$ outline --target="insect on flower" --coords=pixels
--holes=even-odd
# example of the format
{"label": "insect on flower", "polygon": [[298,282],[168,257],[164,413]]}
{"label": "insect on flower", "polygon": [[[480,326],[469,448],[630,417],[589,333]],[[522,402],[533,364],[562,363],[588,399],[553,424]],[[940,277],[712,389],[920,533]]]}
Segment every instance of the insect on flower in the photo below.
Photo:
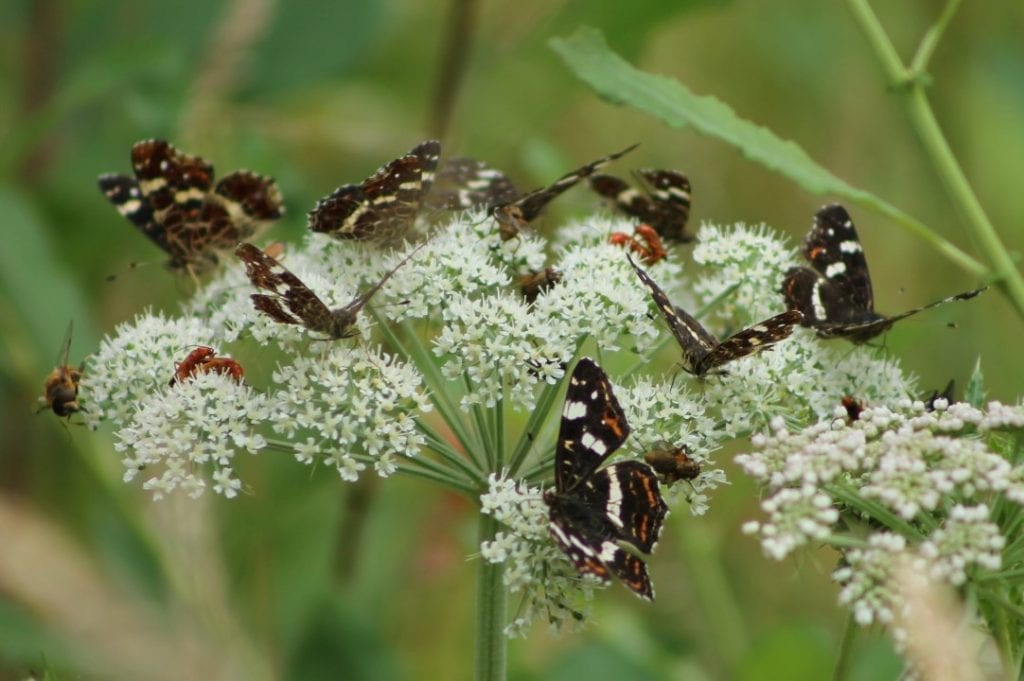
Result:
{"label": "insect on flower", "polygon": [[283,200],[274,180],[242,169],[228,174],[214,184],[214,167],[201,157],[183,153],[164,140],[151,139],[138,142],[131,149],[131,159],[134,177],[121,174],[103,174],[98,180],[100,190],[125,218],[168,254],[167,267],[197,273],[217,265],[219,252],[231,249],[242,240],[250,239],[284,214]]}
{"label": "insect on flower", "polygon": [[58,417],[69,417],[82,409],[78,401],[79,382],[82,376],[82,367],[75,368],[68,365],[68,360],[72,336],[72,323],[69,323],[62,346],[57,358],[55,367],[45,379],[43,389],[43,396],[39,399],[43,404],[40,410],[50,408]]}
{"label": "insect on flower", "polygon": [[606,374],[592,359],[582,358],[569,378],[555,454],[555,484],[542,497],[549,508],[550,533],[581,574],[591,574],[606,582],[613,573],[629,588],[642,598],[653,600],[653,590],[644,560],[621,547],[625,544],[639,554],[650,554],[656,546],[668,508],[660,493],[656,475],[648,464],[634,460],[621,461],[598,470],[599,466],[625,442],[631,430]]}
{"label": "insect on flower", "polygon": [[639,145],[635,144],[618,152],[602,157],[576,169],[558,179],[549,185],[530,192],[512,201],[490,206],[490,212],[499,224],[499,233],[502,240],[507,241],[517,236],[522,229],[536,218],[548,203],[602,167],[635,149]]}
{"label": "insect on flower", "polygon": [[268,254],[250,243],[241,243],[236,250],[236,255],[245,263],[246,273],[253,285],[270,293],[268,294],[252,294],[251,298],[256,309],[280,323],[301,325],[310,330],[325,334],[325,339],[334,340],[352,337],[359,333],[355,327],[357,315],[372,297],[400,267],[406,263],[427,242],[423,242],[407,255],[375,284],[342,307],[331,309],[296,276]]}
{"label": "insect on flower", "polygon": [[562,281],[563,273],[553,267],[547,267],[545,269],[523,275],[519,278],[519,283],[521,294],[527,303],[533,303],[542,292]]}
{"label": "insect on flower", "polygon": [[609,175],[594,175],[590,180],[591,188],[600,195],[610,200],[618,210],[652,227],[660,237],[668,241],[683,243],[692,242],[694,237],[685,231],[691,208],[690,196],[691,188],[687,176],[677,171],[665,169],[643,169],[636,172],[642,189],[635,189],[619,178]]}
{"label": "insect on flower", "polygon": [[241,383],[244,376],[244,371],[241,365],[235,360],[229,357],[217,357],[214,349],[207,346],[199,346],[190,352],[183,361],[176,365],[175,373],[169,382],[169,387],[179,383],[183,383],[201,373],[212,373],[226,374],[234,378],[237,382]]}
{"label": "insect on flower", "polygon": [[802,252],[811,267],[792,267],[786,274],[781,291],[789,308],[799,310],[803,315],[801,325],[814,328],[819,337],[827,339],[844,337],[855,343],[863,343],[886,331],[897,321],[947,302],[970,299],[982,292],[986,287],[966,291],[893,316],[881,315],[874,310],[872,285],[864,252],[852,220],[845,208],[837,204],[831,204],[820,209],[815,215],[813,226],[803,242]]}
{"label": "insect on flower", "polygon": [[654,469],[662,483],[669,486],[680,480],[694,480],[702,473],[700,463],[689,457],[689,449],[684,446],[675,446],[667,442],[660,442],[645,453],[644,460]]}
{"label": "insect on flower", "polygon": [[308,225],[311,231],[325,233],[337,239],[363,241],[386,245],[401,241],[414,222],[432,185],[435,171],[440,155],[440,143],[435,140],[428,140],[419,144],[408,153],[387,163],[360,184],[346,184],[320,200],[308,214]]}
{"label": "insect on flower", "polygon": [[645,224],[635,226],[633,235],[622,232],[614,232],[609,235],[609,242],[616,245],[629,248],[631,252],[637,254],[645,265],[652,265],[667,257],[667,252],[657,231],[649,225]]}
{"label": "insect on flower", "polygon": [[681,308],[674,306],[662,290],[643,269],[638,266],[627,251],[626,256],[637,275],[647,288],[683,352],[684,369],[700,378],[711,370],[724,364],[770,348],[775,344],[789,337],[793,329],[801,320],[801,313],[796,310],[791,310],[762,321],[742,330],[720,342],[692,316]]}

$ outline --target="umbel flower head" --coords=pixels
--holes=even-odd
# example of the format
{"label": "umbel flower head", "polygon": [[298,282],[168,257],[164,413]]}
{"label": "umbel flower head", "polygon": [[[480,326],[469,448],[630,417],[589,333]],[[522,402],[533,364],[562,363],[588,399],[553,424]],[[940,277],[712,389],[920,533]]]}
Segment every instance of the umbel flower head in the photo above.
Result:
{"label": "umbel flower head", "polygon": [[[909,561],[915,572],[956,587],[997,579],[1001,571],[1020,571],[1022,559],[1018,552],[1005,552],[1019,532],[1020,505],[1024,505],[1024,465],[1020,458],[1020,439],[1024,432],[1024,405],[1009,406],[994,402],[982,407],[938,399],[931,407],[920,401],[901,400],[892,406],[868,406],[853,420],[840,407],[832,417],[793,433],[777,418],[770,432],[753,437],[754,452],[735,457],[742,469],[760,481],[767,495],[762,504],[766,519],[745,524],[745,531],[758,537],[766,555],[779,560],[809,542],[832,544],[842,552],[841,565],[832,575],[840,585],[839,602],[852,608],[857,623],[894,625],[906,604],[892,585],[900,566]],[[906,633],[895,627],[895,638],[900,642]],[[998,604],[987,616],[997,617]]]}
{"label": "umbel flower head", "polygon": [[[698,382],[655,358],[678,357],[680,353],[620,246],[609,242],[611,232],[633,232],[629,223],[599,215],[564,226],[549,241],[527,231],[503,241],[493,218],[467,212],[438,227],[427,243],[393,274],[356,317],[357,338],[329,343],[299,325],[278,323],[254,309],[241,263],[230,263],[174,316],[148,313],[118,328],[91,358],[79,395],[90,427],[109,422],[116,432],[128,479],[137,479],[158,498],[180,490],[196,496],[208,489],[230,498],[247,487],[233,464],[240,453],[289,454],[302,464],[327,463],[347,482],[371,471],[383,477],[402,472],[464,492],[500,523],[500,531],[480,546],[481,559],[504,565],[505,585],[524,599],[509,633],[522,632],[538,614],[555,626],[583,619],[596,581],[580,575],[552,539],[544,490],[551,488],[556,418],[550,418],[566,375],[583,352],[599,358],[610,377],[633,434],[608,462],[637,459],[663,442],[686,452],[695,474],[662,489],[670,506],[688,505],[691,517],[704,514],[725,477],[713,455],[724,442],[767,428],[828,418],[842,395],[855,391],[873,404],[897,404],[912,387],[895,362],[863,349],[826,346],[802,329],[770,350],[730,362]],[[783,310],[777,285],[796,254],[767,226],[703,226],[692,263],[682,247],[647,269],[669,296],[716,333],[745,326]],[[414,249],[411,243],[390,252],[312,234],[282,257],[282,264],[331,309],[346,305]],[[803,535],[780,520],[776,532],[794,545],[835,522],[822,501],[818,476],[786,487],[796,505],[817,510],[797,523]],[[244,365],[245,379],[211,372],[168,386],[178,362],[196,345],[211,347]],[[549,267],[560,275],[525,297],[521,283]],[[754,466],[786,477],[786,466],[772,458]],[[956,533],[934,538],[935,551],[943,552]],[[907,487],[907,500],[931,503]],[[879,499],[891,487],[879,479]],[[506,432],[525,419],[519,433]],[[790,508],[777,500],[779,514]]]}

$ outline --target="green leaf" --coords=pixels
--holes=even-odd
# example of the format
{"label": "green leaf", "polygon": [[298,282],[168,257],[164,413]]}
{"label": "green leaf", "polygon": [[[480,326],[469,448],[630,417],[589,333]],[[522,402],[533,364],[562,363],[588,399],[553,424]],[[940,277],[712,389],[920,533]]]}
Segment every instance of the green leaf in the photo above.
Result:
{"label": "green leaf", "polygon": [[745,157],[789,178],[811,193],[840,197],[886,214],[976,276],[986,276],[988,269],[927,227],[902,211],[872,194],[847,183],[816,162],[795,142],[781,138],[768,129],[740,117],[726,104],[711,96],[696,95],[675,79],[638,70],[610,49],[600,31],[584,26],[567,38],[553,38],[550,44],[575,74],[609,102],[624,104],[653,115],[671,126],[681,128],[690,126],[700,133],[717,138],[737,148]]}
{"label": "green leaf", "polygon": [[736,147],[748,158],[789,177],[812,193],[842,195],[859,202],[878,201],[871,194],[853,187],[837,177],[811,159],[796,143],[780,138],[768,129],[741,118],[727,105],[714,97],[697,95],[674,79],[637,70],[609,48],[602,34],[595,29],[583,27],[567,39],[552,39],[552,45],[578,77],[586,82],[601,95],[613,103],[626,104],[655,116],[673,127],[691,126],[701,133],[718,138]]}
{"label": "green leaf", "polygon": [[981,369],[980,356],[976,361],[975,365],[965,391],[964,400],[973,406],[979,408],[983,406],[985,400],[986,394],[984,387],[983,375]]}

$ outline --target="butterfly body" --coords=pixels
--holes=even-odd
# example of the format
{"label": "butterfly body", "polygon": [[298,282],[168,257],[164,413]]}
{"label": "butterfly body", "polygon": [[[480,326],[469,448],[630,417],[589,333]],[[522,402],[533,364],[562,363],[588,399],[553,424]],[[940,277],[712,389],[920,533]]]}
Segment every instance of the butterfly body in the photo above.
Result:
{"label": "butterfly body", "polygon": [[320,333],[330,340],[338,340],[353,337],[359,333],[356,323],[358,314],[372,297],[402,265],[406,263],[424,244],[420,244],[371,287],[354,298],[349,304],[331,309],[295,275],[266,253],[250,243],[241,243],[236,250],[236,255],[245,263],[247,275],[253,285],[268,292],[251,295],[254,308],[280,323],[300,325],[312,331]]}
{"label": "butterfly body", "polygon": [[673,305],[667,296],[645,271],[636,264],[627,251],[627,258],[641,281],[647,288],[683,352],[684,368],[695,376],[702,377],[712,370],[726,363],[767,349],[790,335],[794,326],[800,322],[802,315],[798,310],[789,310],[745,329],[720,342],[691,315],[681,308]]}
{"label": "butterfly body", "polygon": [[170,269],[200,272],[215,266],[219,261],[220,253],[257,234],[270,223],[284,215],[283,199],[274,181],[246,170],[234,171],[214,183],[213,166],[199,157],[183,153],[166,141],[153,139],[133,144],[131,155],[134,177],[120,174],[103,174],[98,181],[100,190],[119,212],[168,255],[167,265]]}
{"label": "butterfly body", "polygon": [[599,469],[599,466],[627,440],[630,429],[605,373],[592,359],[582,358],[570,376],[555,455],[555,486],[544,493],[544,502],[549,505],[550,533],[579,572],[607,581],[614,575],[641,597],[653,600],[653,590],[644,561],[638,555],[650,554],[657,542],[668,508],[661,496],[656,475],[646,463],[629,459]]}
{"label": "butterfly body", "polygon": [[363,241],[385,245],[399,242],[405,237],[416,218],[433,183],[435,171],[440,157],[440,143],[435,140],[427,140],[417,145],[407,154],[389,162],[360,184],[345,184],[320,200],[308,214],[308,225],[311,231],[325,233],[337,239]]}
{"label": "butterfly body", "polygon": [[782,285],[782,292],[788,307],[802,311],[803,325],[813,328],[819,337],[827,339],[843,337],[855,343],[866,342],[886,331],[897,321],[944,303],[972,298],[986,289],[980,288],[959,294],[892,316],[879,315],[874,309],[872,284],[862,246],[851,218],[840,204],[830,204],[820,209],[815,216],[812,228],[805,238],[801,250],[811,267],[794,267],[788,271]]}
{"label": "butterfly body", "polygon": [[691,188],[687,176],[677,171],[664,169],[642,169],[636,172],[644,189],[637,189],[615,176],[600,174],[590,177],[591,188],[600,195],[610,200],[618,210],[652,227],[663,240],[685,244],[695,238],[685,231],[691,208]]}

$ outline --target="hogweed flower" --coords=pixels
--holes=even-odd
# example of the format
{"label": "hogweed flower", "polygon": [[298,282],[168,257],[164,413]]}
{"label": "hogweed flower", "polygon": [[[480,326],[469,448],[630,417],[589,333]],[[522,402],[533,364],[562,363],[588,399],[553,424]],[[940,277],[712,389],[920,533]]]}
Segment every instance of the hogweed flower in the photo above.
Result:
{"label": "hogweed flower", "polygon": [[868,406],[853,420],[839,407],[833,417],[792,432],[780,418],[772,422],[770,431],[752,438],[753,452],[735,457],[738,464],[763,486],[765,520],[748,522],[743,529],[758,537],[766,555],[779,560],[808,543],[831,545],[841,553],[840,566],[832,575],[841,588],[838,602],[851,608],[855,621],[864,626],[876,622],[889,626],[898,644],[906,635],[898,623],[907,603],[893,585],[897,568],[906,562],[917,573],[971,592],[991,633],[1003,633],[1020,611],[1003,592],[1020,594],[1019,575],[1024,567],[1024,551],[1020,539],[1020,524],[1024,516],[1021,482],[1024,478],[1024,405],[948,403],[942,398],[929,410],[923,402],[905,399],[886,406]]}
{"label": "hogweed flower", "polygon": [[[505,589],[523,599],[504,632],[521,635],[537,617],[556,626],[583,621],[598,580],[580,576],[551,537],[544,492],[550,485],[562,382],[578,355],[595,352],[607,368],[633,433],[613,459],[638,458],[661,443],[684,448],[700,473],[663,490],[670,506],[688,505],[691,517],[706,513],[716,488],[729,482],[713,455],[726,442],[769,428],[773,434],[754,439],[762,454],[747,456],[746,469],[774,486],[770,519],[758,528],[780,558],[808,540],[826,541],[837,523],[830,486],[884,456],[869,447],[883,427],[870,418],[855,428],[832,429],[832,413],[841,395],[854,392],[875,405],[897,405],[914,387],[895,362],[867,349],[826,346],[802,328],[770,350],[728,363],[699,382],[654,359],[680,353],[620,247],[609,242],[609,233],[632,230],[626,221],[598,216],[566,225],[549,241],[527,231],[503,241],[492,218],[468,212],[450,219],[386,283],[357,317],[358,338],[339,342],[320,341],[300,326],[277,323],[253,309],[241,263],[231,263],[188,302],[178,317],[146,314],[118,329],[91,358],[79,393],[89,425],[112,424],[129,479],[137,479],[157,497],[179,491],[197,495],[208,489],[229,498],[248,488],[236,475],[233,458],[244,452],[265,456],[286,453],[302,464],[327,463],[347,482],[366,474],[408,474],[455,489],[479,502],[481,510],[481,562],[498,570]],[[783,311],[778,285],[796,252],[765,226],[702,227],[692,263],[680,248],[648,268],[668,294],[718,334]],[[389,253],[312,234],[281,261],[328,305],[344,305],[391,268],[412,246]],[[949,460],[945,480],[961,489],[996,490],[1024,497],[1024,475],[971,460],[969,448],[942,447]],[[168,387],[177,361],[199,344],[231,356],[245,367],[244,383],[214,372]],[[990,564],[995,538],[965,522],[929,539],[938,556],[952,556],[952,543],[974,542],[960,553],[965,571]],[[562,276],[528,302],[518,287],[522,277],[551,266]],[[952,405],[931,438],[960,436],[940,430],[960,422],[985,427]],[[934,501],[908,483],[900,487],[907,503],[934,509]],[[881,504],[896,487],[892,478],[877,478],[872,502]],[[989,422],[1013,423],[1016,410],[986,412]],[[820,421],[819,431],[790,434],[786,425]],[[913,420],[880,407],[875,418]],[[951,573],[958,563],[932,561]],[[990,476],[965,481],[976,470]]]}

